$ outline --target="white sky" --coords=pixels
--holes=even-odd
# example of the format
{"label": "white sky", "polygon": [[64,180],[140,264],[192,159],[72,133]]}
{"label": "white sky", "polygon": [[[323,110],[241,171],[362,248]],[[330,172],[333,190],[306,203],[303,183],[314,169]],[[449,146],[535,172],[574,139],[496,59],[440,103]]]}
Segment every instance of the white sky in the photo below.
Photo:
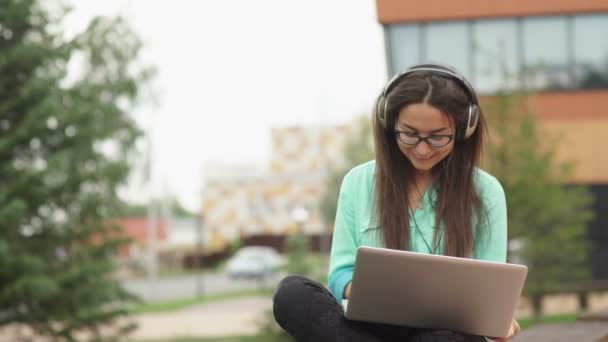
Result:
{"label": "white sky", "polygon": [[172,0],[70,0],[74,9],[66,21],[67,33],[81,31],[94,15],[124,15],[145,43],[142,60],[159,70],[154,85],[159,96],[156,108],[150,105],[139,108],[135,115],[142,126],[153,133],[153,183],[150,187],[135,179],[125,192],[127,199],[142,201],[152,192],[156,194],[166,191],[174,193],[187,208],[193,210],[199,208],[202,189],[203,165],[210,161],[264,163],[270,156],[270,127],[296,125],[328,125],[347,121],[370,110],[374,99],[387,79],[382,28],[376,20],[375,0]]}

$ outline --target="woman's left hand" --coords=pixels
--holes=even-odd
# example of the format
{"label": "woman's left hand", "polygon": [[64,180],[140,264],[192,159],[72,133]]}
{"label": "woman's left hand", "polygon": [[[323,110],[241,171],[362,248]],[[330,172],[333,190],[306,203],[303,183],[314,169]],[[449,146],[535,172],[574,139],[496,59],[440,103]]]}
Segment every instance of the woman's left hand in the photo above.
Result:
{"label": "woman's left hand", "polygon": [[508,341],[518,334],[520,330],[520,327],[518,323],[515,319],[513,319],[507,336],[505,337],[488,337],[488,338],[497,342],[504,342]]}

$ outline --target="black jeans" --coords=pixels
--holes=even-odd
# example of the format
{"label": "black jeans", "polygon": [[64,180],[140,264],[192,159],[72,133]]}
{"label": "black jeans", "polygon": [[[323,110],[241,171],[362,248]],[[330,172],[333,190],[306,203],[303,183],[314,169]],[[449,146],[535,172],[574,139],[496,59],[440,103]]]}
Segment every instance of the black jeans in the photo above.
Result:
{"label": "black jeans", "polygon": [[275,318],[280,326],[299,342],[313,341],[318,342],[388,342],[392,341],[429,342],[481,342],[486,340],[482,337],[458,334],[450,331],[440,331],[410,328],[399,326],[354,321],[346,319],[341,305],[324,286],[303,276],[287,276],[279,283],[273,298],[273,309]]}

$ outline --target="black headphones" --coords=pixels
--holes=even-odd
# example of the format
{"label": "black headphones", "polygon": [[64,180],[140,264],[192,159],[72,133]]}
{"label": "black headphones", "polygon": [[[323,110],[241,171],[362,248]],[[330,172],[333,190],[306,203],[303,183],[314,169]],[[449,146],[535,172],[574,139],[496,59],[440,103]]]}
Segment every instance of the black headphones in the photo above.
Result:
{"label": "black headphones", "polygon": [[379,121],[384,129],[388,130],[390,126],[387,123],[387,95],[395,86],[400,80],[415,72],[422,71],[427,71],[446,76],[454,80],[465,90],[469,97],[469,105],[468,114],[466,122],[457,123],[456,140],[461,141],[470,137],[474,132],[477,126],[479,113],[479,103],[475,92],[469,82],[453,68],[448,66],[436,64],[420,64],[409,68],[393,77],[384,88],[375,105]]}

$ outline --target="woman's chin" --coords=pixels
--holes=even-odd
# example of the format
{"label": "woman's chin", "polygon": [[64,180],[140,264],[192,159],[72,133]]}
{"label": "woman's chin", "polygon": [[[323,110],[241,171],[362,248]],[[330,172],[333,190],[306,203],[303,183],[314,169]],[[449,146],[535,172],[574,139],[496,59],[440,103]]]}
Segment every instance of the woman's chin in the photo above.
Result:
{"label": "woman's chin", "polygon": [[416,169],[417,170],[423,172],[430,171],[436,164],[435,159],[433,158],[426,159],[426,160],[418,158],[413,158],[413,160],[411,159],[413,165]]}

